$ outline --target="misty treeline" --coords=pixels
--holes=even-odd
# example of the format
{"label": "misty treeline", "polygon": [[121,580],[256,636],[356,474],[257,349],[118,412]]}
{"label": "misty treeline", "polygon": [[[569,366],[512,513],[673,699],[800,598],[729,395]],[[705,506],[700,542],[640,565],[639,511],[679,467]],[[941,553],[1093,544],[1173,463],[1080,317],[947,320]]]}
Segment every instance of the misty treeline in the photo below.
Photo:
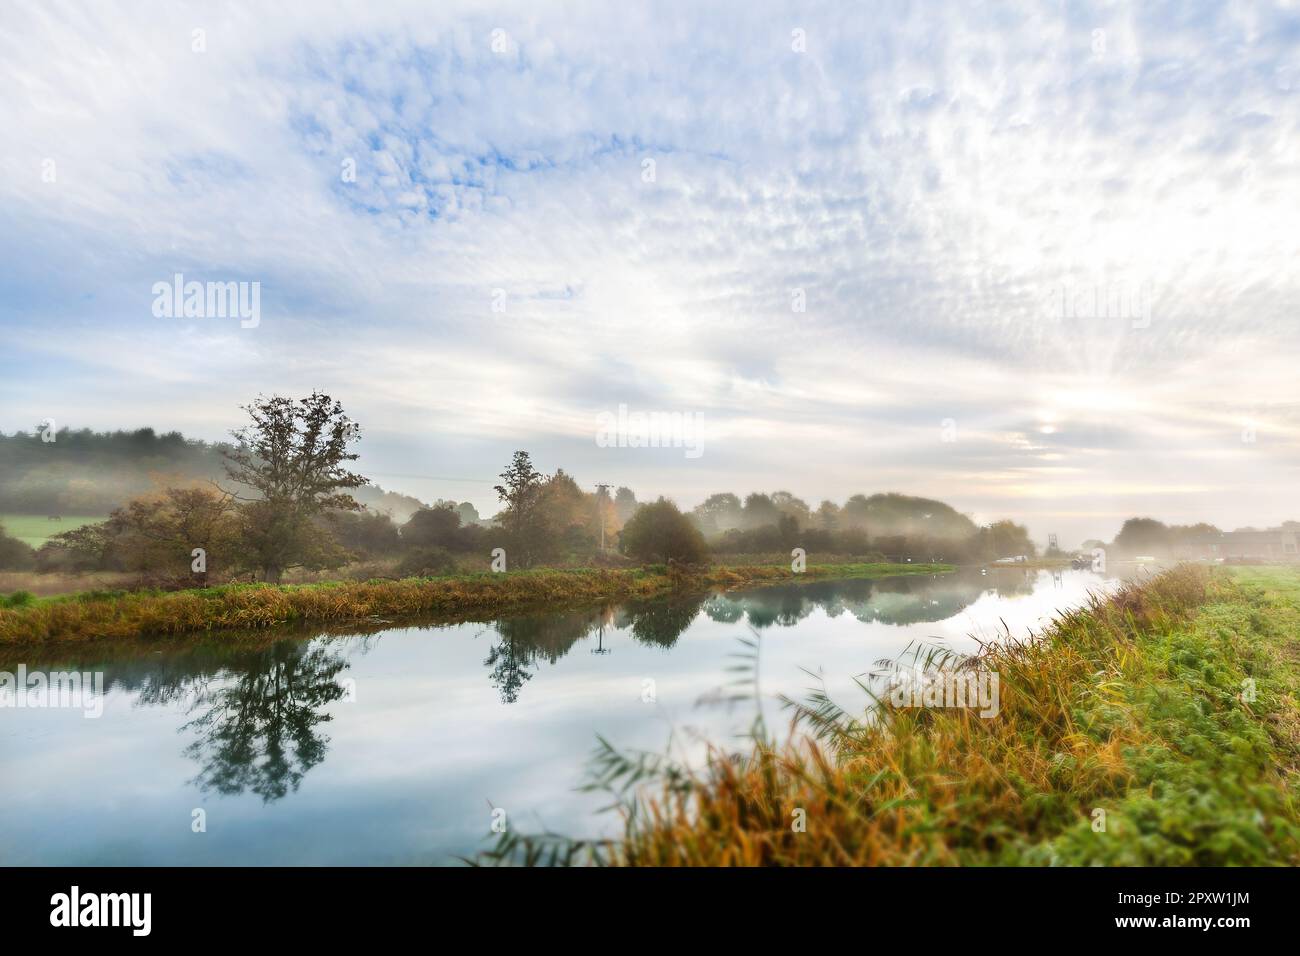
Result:
{"label": "misty treeline", "polygon": [[[37,426],[33,431],[19,431],[11,435],[0,433],[0,513],[103,516],[133,498],[155,494],[159,488],[225,478],[226,457],[233,449],[233,444],[186,438],[177,430],[160,434],[148,427],[130,431],[96,432],[92,430]],[[355,489],[352,497],[370,509],[390,512],[400,522],[425,505],[417,498],[383,490],[372,484]],[[473,513],[472,521],[480,520],[470,504],[460,506]]]}
{"label": "misty treeline", "polygon": [[189,439],[174,431],[159,435],[152,428],[101,433],[86,429],[74,430],[46,425],[31,432],[19,431],[12,435],[0,434],[0,512],[27,514],[103,515],[132,498],[155,490],[158,478],[183,478],[216,476],[222,472],[222,446]]}
{"label": "misty treeline", "polygon": [[[485,521],[468,502],[423,502],[374,488],[352,466],[360,430],[337,401],[319,392],[303,399],[261,398],[245,408],[250,423],[232,432],[233,442],[214,445],[185,439],[179,433],[59,431],[49,443],[37,432],[2,437],[6,448],[22,452],[6,460],[0,510],[49,512],[100,508],[117,493],[132,493],[107,505],[108,519],[56,535],[37,551],[0,536],[0,567],[66,572],[127,571],[157,586],[185,586],[241,578],[277,581],[290,569],[327,570],[355,562],[385,562],[394,575],[444,574],[461,561],[484,568],[495,549],[502,549],[508,570],[549,564],[704,563],[713,555],[788,555],[791,550],[895,560],[980,561],[1035,552],[1025,528],[1005,520],[982,528],[943,502],[897,494],[854,495],[841,505],[825,500],[814,508],[788,492],[713,495],[687,514],[666,498],[642,504],[628,487],[585,489],[563,469],[545,475],[522,450],[506,465],[495,488],[501,511]],[[50,481],[42,499],[35,475]]]}
{"label": "misty treeline", "polygon": [[1216,526],[1206,523],[1199,523],[1187,525],[1170,525],[1149,517],[1134,517],[1125,521],[1113,541],[1089,540],[1082,545],[1085,550],[1101,547],[1118,555],[1147,555],[1166,557],[1208,538],[1221,536],[1223,532]]}
{"label": "misty treeline", "polygon": [[[1262,530],[1252,527],[1236,528],[1231,534],[1212,524],[1202,522],[1184,525],[1168,524],[1149,517],[1137,517],[1126,520],[1114,540],[1110,544],[1100,541],[1084,542],[1084,548],[1103,547],[1122,556],[1147,555],[1164,558],[1203,556],[1209,546],[1219,544],[1220,554],[1226,554],[1235,545],[1220,543],[1232,536],[1248,535]],[[1271,531],[1300,532],[1300,521],[1287,520]]]}
{"label": "misty treeline", "polygon": [[27,513],[107,510],[107,518],[54,536],[37,551],[0,531],[0,568],[46,572],[116,571],[133,573],[155,586],[189,586],[245,577],[276,582],[289,570],[325,571],[356,561],[386,560],[399,575],[443,573],[455,567],[457,556],[475,554],[484,568],[493,549],[505,548],[510,566],[525,567],[600,551],[602,539],[610,545],[637,502],[628,488],[594,497],[561,471],[545,477],[525,467],[503,474],[502,511],[495,521],[483,521],[471,503],[435,502],[431,507],[413,498],[380,491],[352,469],[360,428],[329,395],[314,393],[306,399],[262,398],[245,407],[250,423],[232,433],[233,442],[212,445],[146,429],[106,434],[67,430],[4,435],[6,468],[0,508]]}
{"label": "misty treeline", "polygon": [[987,561],[1001,557],[1037,555],[1026,528],[1007,520],[981,527],[942,501],[893,493],[851,496],[842,506],[825,499],[814,508],[789,492],[779,491],[771,494],[751,493],[742,500],[731,492],[711,495],[689,515],[717,553],[756,554],[802,547],[808,552],[877,556],[885,559],[957,562]]}
{"label": "misty treeline", "polygon": [[[444,570],[451,565],[449,549],[476,550],[485,531],[472,504],[439,501],[434,507],[370,487],[366,478],[351,470],[360,429],[333,398],[318,392],[304,399],[261,398],[245,408],[250,423],[232,432],[232,443],[209,446],[172,434],[159,437],[150,430],[99,435],[82,432],[56,433],[54,441],[27,435],[27,461],[33,444],[50,454],[63,440],[67,447],[58,454],[59,468],[46,464],[43,469],[62,478],[64,488],[77,482],[66,471],[84,469],[82,483],[95,482],[94,461],[104,462],[111,472],[109,488],[149,486],[153,489],[111,509],[107,519],[56,535],[35,552],[10,538],[0,543],[0,566],[44,572],[116,571],[134,573],[156,586],[186,586],[245,576],[275,583],[290,569],[325,570],[375,555],[399,555],[414,573]],[[390,513],[404,509],[409,517],[399,529]],[[420,548],[432,532],[444,548]],[[220,478],[209,477],[213,456],[221,463]],[[390,512],[368,511],[362,501],[367,501]],[[148,476],[131,475],[130,461]]]}

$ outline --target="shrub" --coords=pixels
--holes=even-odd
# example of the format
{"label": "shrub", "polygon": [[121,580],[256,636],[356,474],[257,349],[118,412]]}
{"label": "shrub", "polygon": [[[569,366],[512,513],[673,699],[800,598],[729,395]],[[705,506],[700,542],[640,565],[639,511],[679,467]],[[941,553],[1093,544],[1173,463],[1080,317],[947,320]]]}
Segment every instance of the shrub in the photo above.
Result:
{"label": "shrub", "polygon": [[447,505],[439,505],[432,508],[423,508],[413,514],[400,531],[401,546],[419,551],[437,549],[460,553],[479,551],[486,553],[485,530],[477,525],[463,525],[459,513]]}
{"label": "shrub", "polygon": [[31,570],[36,564],[36,552],[24,542],[16,538],[11,537],[6,534],[2,525],[0,525],[0,570],[13,570],[20,571]]}
{"label": "shrub", "polygon": [[661,497],[654,503],[643,505],[623,528],[620,540],[621,551],[634,558],[649,562],[666,562],[670,560],[690,564],[706,563],[708,555],[708,548],[701,532],[671,501]]}
{"label": "shrub", "polygon": [[338,542],[354,556],[365,558],[395,554],[401,549],[401,538],[398,528],[388,514],[365,511],[358,512],[344,511],[335,511],[327,514],[323,520]]}
{"label": "shrub", "polygon": [[446,549],[439,547],[412,549],[399,564],[397,570],[403,576],[433,576],[451,573],[455,568],[455,560]]}

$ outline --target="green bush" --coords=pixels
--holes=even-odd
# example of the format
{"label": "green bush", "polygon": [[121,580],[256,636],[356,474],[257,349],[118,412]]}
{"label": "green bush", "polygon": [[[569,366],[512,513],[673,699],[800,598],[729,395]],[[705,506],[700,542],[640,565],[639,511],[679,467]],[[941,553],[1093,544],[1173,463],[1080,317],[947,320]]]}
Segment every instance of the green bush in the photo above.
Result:
{"label": "green bush", "polygon": [[624,527],[620,539],[621,549],[632,558],[648,562],[664,563],[670,561],[688,564],[707,563],[709,550],[701,531],[670,501],[661,497],[656,502],[642,505]]}
{"label": "green bush", "polygon": [[24,542],[6,534],[2,525],[0,525],[0,570],[19,571],[25,571],[33,569],[36,563],[36,552]]}
{"label": "green bush", "polygon": [[418,576],[423,577],[447,574],[455,570],[455,560],[446,549],[439,547],[415,549],[408,553],[398,565],[398,572],[404,576]]}

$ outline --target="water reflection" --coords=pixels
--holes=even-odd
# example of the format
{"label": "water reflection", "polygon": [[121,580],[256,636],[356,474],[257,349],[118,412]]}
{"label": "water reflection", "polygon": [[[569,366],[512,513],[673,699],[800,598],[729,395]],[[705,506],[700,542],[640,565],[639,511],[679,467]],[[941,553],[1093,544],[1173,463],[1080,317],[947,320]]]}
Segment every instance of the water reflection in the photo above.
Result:
{"label": "water reflection", "polygon": [[627,630],[638,643],[670,649],[697,617],[706,600],[706,594],[606,606],[594,609],[545,613],[498,620],[493,625],[495,639],[484,662],[489,671],[489,681],[498,692],[503,703],[516,703],[523,687],[533,676],[539,661],[554,665],[580,641],[593,635],[598,637],[597,654],[610,653],[602,644],[606,629]]}
{"label": "water reflection", "polygon": [[[923,577],[882,581],[857,580],[843,581],[814,581],[806,584],[771,587],[739,596],[718,595],[708,602],[704,610],[712,620],[729,623],[744,622],[760,630],[771,626],[792,627],[819,609],[832,619],[846,613],[861,621],[900,625],[940,621],[954,616],[992,589],[985,578],[967,575],[954,575],[945,577]],[[1005,596],[1030,593],[1032,585],[1021,573],[999,579],[997,591]]]}
{"label": "water reflection", "polygon": [[[738,637],[764,632],[761,674],[747,701],[761,694],[773,730],[783,723],[778,697],[803,698],[813,668],[849,712],[868,705],[854,678],[914,642],[941,641],[958,648],[967,635],[1006,622],[1020,634],[1060,607],[1079,603],[1100,580],[1086,572],[977,571],[873,581],[814,581],[728,594],[697,594],[530,615],[476,624],[395,626],[387,622],[337,635],[223,636],[92,649],[100,660],[27,661],[29,668],[104,670],[108,691],[104,717],[94,721],[54,710],[10,711],[0,729],[2,756],[32,770],[0,811],[0,846],[23,846],[22,833],[41,836],[41,855],[15,853],[13,862],[237,863],[370,863],[446,861],[481,850],[488,803],[509,807],[513,819],[579,836],[598,836],[604,797],[575,792],[598,734],[621,746],[659,752],[667,741],[729,743],[752,726],[751,709],[728,707]],[[188,841],[191,810],[213,798],[223,803],[206,838]],[[650,703],[642,692],[647,677],[658,685]]]}
{"label": "water reflection", "polygon": [[[136,692],[138,705],[182,704],[189,718],[179,730],[195,737],[183,752],[200,767],[193,781],[201,791],[233,796],[249,791],[269,803],[297,790],[305,774],[325,759],[330,739],[320,729],[332,719],[326,706],[344,698],[348,688],[339,677],[350,665],[327,644],[288,638],[263,647],[226,649],[210,643],[160,660],[137,660],[113,669],[113,684]],[[498,620],[490,628],[492,643],[483,664],[502,704],[515,704],[541,664],[555,665],[583,639],[597,635],[597,653],[610,653],[603,645],[605,631],[625,631],[640,645],[670,650],[701,613],[715,623],[747,625],[757,629],[794,626],[819,609],[832,619],[847,614],[865,623],[908,624],[949,619],[991,589],[987,579],[974,573],[892,579],[823,581],[773,586],[741,594],[695,594],[592,608],[527,615]],[[999,575],[997,590],[1003,594],[1029,593],[1033,574]]]}
{"label": "water reflection", "polygon": [[544,613],[500,620],[494,623],[494,641],[483,664],[503,703],[516,703],[541,662],[554,665],[582,640],[594,635],[602,639],[606,629],[627,631],[638,644],[670,650],[702,612],[712,621],[728,624],[743,623],[760,630],[774,626],[790,628],[819,610],[832,618],[847,614],[863,622],[901,625],[942,621],[957,615],[984,594],[1018,595],[1032,592],[1037,572],[999,573],[995,589],[987,576],[974,572],[875,580],[832,580],[772,586],[741,594],[694,594],[585,610]]}
{"label": "water reflection", "polygon": [[635,640],[644,645],[666,649],[672,648],[695,619],[706,599],[706,595],[692,595],[659,600],[633,603],[623,606],[615,617],[615,626],[622,628],[627,628]]}
{"label": "water reflection", "polygon": [[347,695],[348,687],[340,677],[350,664],[329,646],[293,638],[253,647],[204,643],[164,657],[149,657],[111,666],[111,689],[134,692],[137,706],[179,705],[189,718],[178,731],[193,737],[183,753],[200,767],[192,782],[200,791],[228,795],[250,792],[269,803],[297,790],[305,774],[325,759],[330,739],[318,728],[332,718],[323,708]]}
{"label": "water reflection", "polygon": [[346,689],[336,678],[348,665],[343,658],[322,648],[310,649],[300,642],[281,641],[249,662],[231,683],[194,694],[188,710],[197,715],[180,728],[197,736],[184,752],[201,766],[195,781],[200,790],[232,795],[250,791],[268,803],[296,790],[305,774],[325,758],[329,739],[317,729],[332,718],[322,708],[343,698]]}

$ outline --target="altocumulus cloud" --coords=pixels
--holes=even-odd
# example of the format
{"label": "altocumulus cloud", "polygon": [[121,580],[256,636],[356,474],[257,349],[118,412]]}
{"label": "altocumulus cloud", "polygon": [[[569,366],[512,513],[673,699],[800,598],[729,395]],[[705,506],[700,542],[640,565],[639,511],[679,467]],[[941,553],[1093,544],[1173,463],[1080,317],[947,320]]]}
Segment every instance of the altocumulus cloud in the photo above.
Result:
{"label": "altocumulus cloud", "polygon": [[[693,501],[714,490],[787,487],[810,498],[892,488],[942,496],[983,518],[1013,515],[1041,533],[1107,534],[1128,513],[1237,523],[1281,520],[1300,464],[1294,213],[1299,206],[1300,12],[1267,4],[723,4],[584,5],[383,3],[368,7],[134,4],[78,10],[11,4],[0,46],[6,149],[0,154],[3,428],[26,427],[43,418],[107,428],[150,423],[218,438],[255,391],[330,389],[368,426],[364,461],[374,472],[492,477],[514,447],[530,447],[544,466]],[[208,319],[154,319],[149,287],[178,272],[201,280],[260,281],[263,319],[255,331]],[[710,428],[703,458],[595,446],[595,420],[620,405],[701,414]],[[386,485],[491,504],[489,486],[381,479]]]}

